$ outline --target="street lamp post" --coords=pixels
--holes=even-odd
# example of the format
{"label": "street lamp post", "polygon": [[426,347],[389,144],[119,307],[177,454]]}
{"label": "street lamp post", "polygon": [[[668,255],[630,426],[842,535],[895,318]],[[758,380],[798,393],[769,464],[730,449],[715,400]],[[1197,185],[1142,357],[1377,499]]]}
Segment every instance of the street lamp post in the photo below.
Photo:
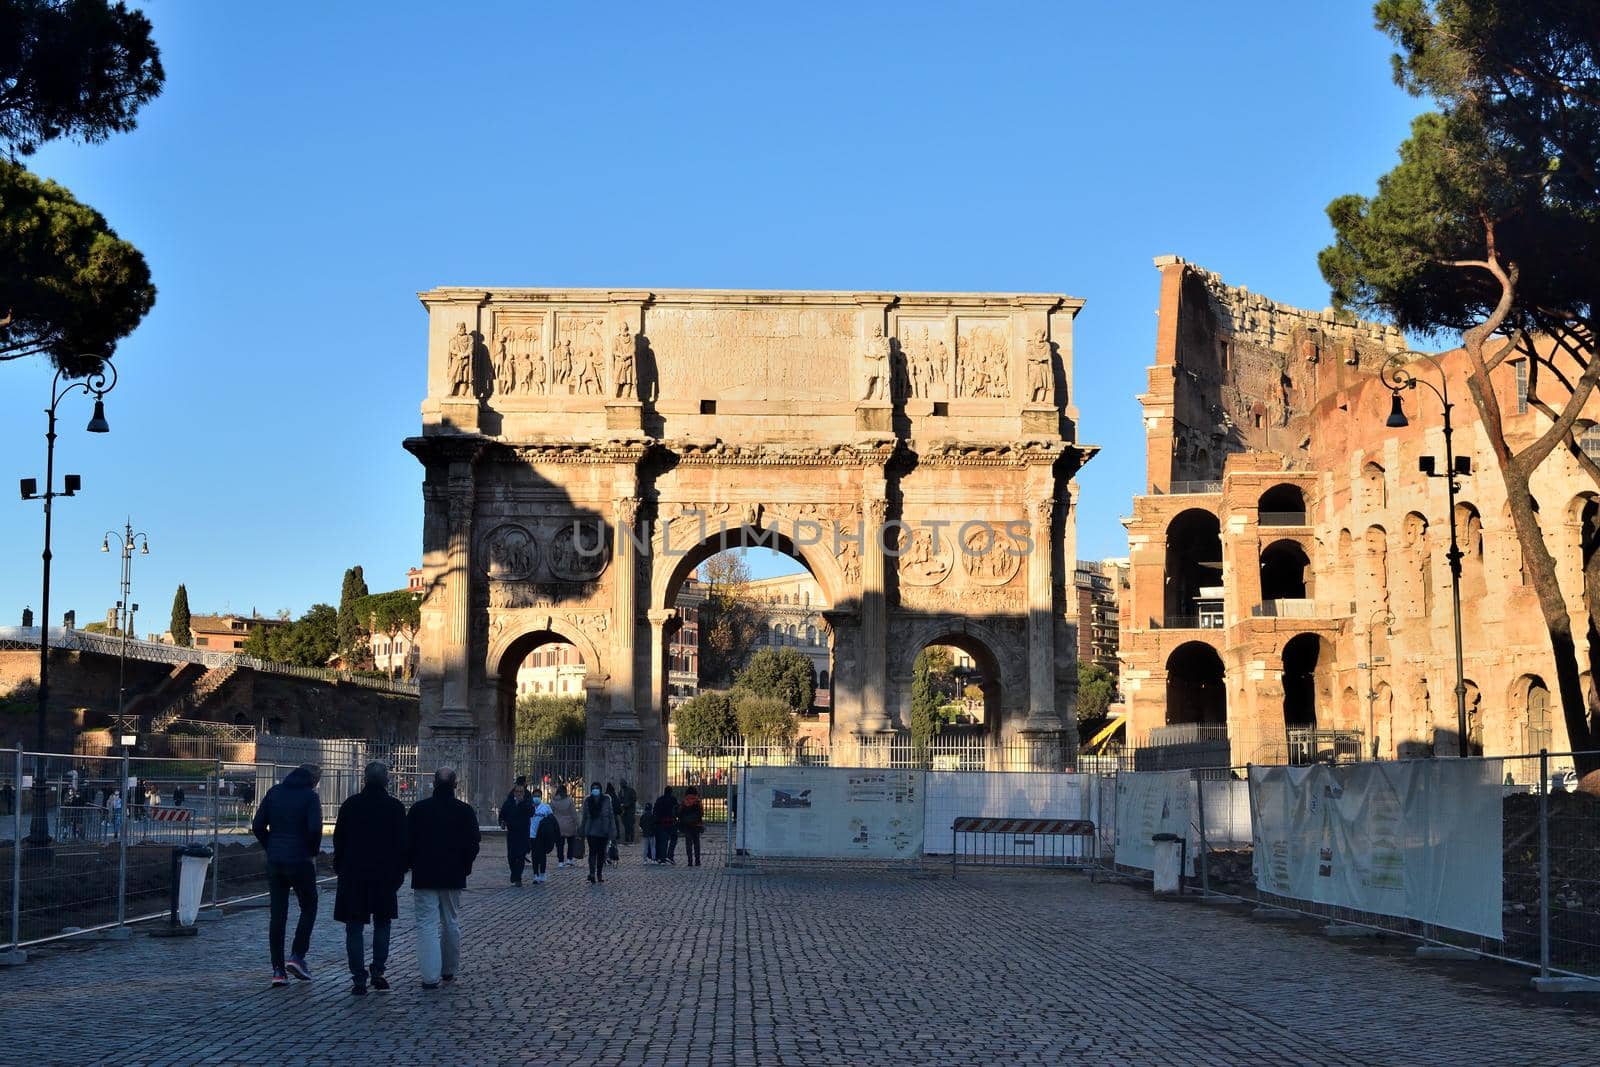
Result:
{"label": "street lamp post", "polygon": [[65,475],[61,492],[55,491],[53,466],[57,408],[62,399],[77,390],[93,395],[95,402],[92,416],[86,428],[90,433],[108,433],[110,428],[105,416],[103,397],[115,387],[118,373],[108,357],[98,370],[81,380],[63,380],[64,371],[58,369],[53,380],[51,405],[47,408],[47,466],[44,491],[40,493],[35,479],[21,479],[21,495],[24,500],[42,499],[44,515],[44,545],[42,555],[42,586],[40,628],[40,663],[37,693],[37,743],[40,755],[36,760],[33,788],[33,807],[27,844],[44,847],[50,843],[47,805],[48,794],[43,753],[48,749],[49,648],[52,505],[57,496],[74,496],[81,487],[81,478],[74,474]]}
{"label": "street lamp post", "polygon": [[1436,458],[1430,455],[1419,456],[1419,471],[1426,476],[1444,478],[1447,486],[1450,545],[1447,555],[1451,575],[1458,731],[1458,756],[1469,756],[1464,673],[1460,582],[1463,554],[1458,544],[1455,510],[1460,478],[1471,475],[1471,457],[1456,457],[1452,449],[1451,403],[1448,398],[1448,380],[1442,368],[1432,356],[1422,355],[1440,374],[1441,388],[1420,380],[1406,367],[1400,356],[1391,357],[1380,373],[1380,379],[1392,392],[1392,408],[1385,425],[1392,428],[1402,428],[1410,425],[1403,407],[1401,392],[1424,385],[1440,399],[1443,411],[1443,432],[1445,451],[1445,471],[1436,470]]}
{"label": "street lamp post", "polygon": [[131,602],[131,561],[136,547],[141,547],[140,554],[149,555],[149,543],[147,534],[134,532],[129,518],[122,532],[107,531],[101,547],[101,552],[110,553],[110,539],[117,538],[121,547],[120,598],[117,603],[121,641],[119,656],[119,679],[117,703],[118,730],[126,728],[121,722],[124,711],[125,695],[125,668],[127,644],[139,606]]}
{"label": "street lamp post", "polygon": [[1375,702],[1377,695],[1375,688],[1373,674],[1375,663],[1373,647],[1373,631],[1375,624],[1381,620],[1386,627],[1392,627],[1395,620],[1393,615],[1385,608],[1378,608],[1369,618],[1366,638],[1367,642],[1367,657],[1364,665],[1367,671],[1368,729],[1367,733],[1372,759],[1378,759],[1379,744],[1375,729]]}

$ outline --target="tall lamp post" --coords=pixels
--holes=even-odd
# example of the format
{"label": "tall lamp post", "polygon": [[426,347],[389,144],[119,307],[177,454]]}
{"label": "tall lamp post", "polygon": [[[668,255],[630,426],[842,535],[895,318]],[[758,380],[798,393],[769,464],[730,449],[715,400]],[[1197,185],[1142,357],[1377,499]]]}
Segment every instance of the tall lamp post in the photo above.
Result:
{"label": "tall lamp post", "polygon": [[119,657],[119,679],[117,703],[118,731],[125,730],[125,725],[121,721],[124,712],[125,694],[125,665],[128,639],[133,627],[134,616],[139,609],[138,605],[131,602],[131,562],[136,546],[141,549],[140,554],[149,555],[149,537],[144,533],[135,533],[132,528],[131,519],[126,522],[122,532],[107,531],[101,547],[101,552],[110,553],[110,539],[117,538],[121,547],[120,598],[117,603],[121,641]]}
{"label": "tall lamp post", "polygon": [[1360,665],[1365,667],[1367,672],[1368,729],[1367,734],[1372,759],[1378,759],[1379,744],[1375,729],[1375,702],[1377,695],[1374,683],[1374,673],[1375,661],[1373,647],[1373,632],[1375,625],[1380,622],[1387,627],[1392,627],[1395,620],[1394,615],[1385,608],[1378,608],[1369,618],[1366,640],[1367,644],[1367,657],[1365,663]]}
{"label": "tall lamp post", "polygon": [[[74,474],[64,475],[62,491],[55,491],[53,466],[57,408],[62,399],[74,392],[81,391],[94,397],[93,414],[86,428],[89,433],[108,433],[110,428],[105,416],[103,397],[116,385],[117,371],[108,357],[96,372],[80,380],[63,380],[64,371],[58,369],[53,380],[51,405],[47,408],[47,466],[44,491],[40,494],[35,478],[21,479],[21,495],[24,500],[42,499],[44,515],[44,535],[40,629],[40,663],[37,696],[37,745],[41,754],[48,750],[49,647],[52,503],[57,496],[74,496],[81,487],[81,478]],[[48,797],[44,758],[42,754],[36,762],[33,786],[33,807],[27,844],[44,847],[50,843],[47,805]]]}
{"label": "tall lamp post", "polygon": [[1458,732],[1458,756],[1468,757],[1468,730],[1464,674],[1460,582],[1463,554],[1458,544],[1455,511],[1461,478],[1471,475],[1471,457],[1455,456],[1452,449],[1451,403],[1448,398],[1448,381],[1443,369],[1432,356],[1422,355],[1439,372],[1441,388],[1418,379],[1399,356],[1391,357],[1380,373],[1381,380],[1392,392],[1392,408],[1385,425],[1392,428],[1403,428],[1410,424],[1403,407],[1401,392],[1424,385],[1440,399],[1443,411],[1443,432],[1445,451],[1445,469],[1441,472],[1436,469],[1436,457],[1429,455],[1419,456],[1419,471],[1426,476],[1444,478],[1448,490],[1450,546],[1447,555],[1451,576]]}

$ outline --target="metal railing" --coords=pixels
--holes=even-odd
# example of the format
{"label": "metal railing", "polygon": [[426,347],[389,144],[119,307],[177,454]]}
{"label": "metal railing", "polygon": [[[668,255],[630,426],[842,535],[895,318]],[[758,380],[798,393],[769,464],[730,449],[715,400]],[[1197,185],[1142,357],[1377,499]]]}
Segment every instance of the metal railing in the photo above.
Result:
{"label": "metal railing", "polygon": [[1313,728],[1288,728],[1287,737],[1289,763],[1293,765],[1303,765],[1322,762],[1352,762],[1362,759],[1364,730],[1321,730]]}
{"label": "metal railing", "polygon": [[[144,661],[170,664],[193,663],[212,669],[231,667],[245,667],[259,672],[292,676],[407,694],[419,693],[418,683],[364,675],[342,670],[308,667],[265,660],[235,652],[213,652],[128,637],[125,642],[128,657]],[[122,652],[125,640],[81,630],[51,627],[49,639],[50,647],[119,656]],[[40,640],[39,627],[0,627],[0,646],[18,648],[37,648]]]}
{"label": "metal railing", "polygon": [[1307,525],[1307,514],[1303,512],[1277,512],[1261,511],[1258,517],[1258,526],[1283,527],[1303,527]]}
{"label": "metal railing", "polygon": [[1199,614],[1168,614],[1159,619],[1150,619],[1152,629],[1198,629],[1217,630],[1224,629],[1224,615],[1220,612]]}
{"label": "metal railing", "polygon": [[1201,742],[1228,741],[1228,729],[1227,725],[1190,723],[1171,725],[1153,728],[1147,733],[1144,743],[1146,747],[1160,747]]}
{"label": "metal railing", "polygon": [[[1218,480],[1192,480],[1188,481],[1177,481],[1171,482],[1165,495],[1196,495],[1218,493],[1222,492],[1222,482]],[[1153,491],[1159,495],[1161,490],[1157,489]]]}

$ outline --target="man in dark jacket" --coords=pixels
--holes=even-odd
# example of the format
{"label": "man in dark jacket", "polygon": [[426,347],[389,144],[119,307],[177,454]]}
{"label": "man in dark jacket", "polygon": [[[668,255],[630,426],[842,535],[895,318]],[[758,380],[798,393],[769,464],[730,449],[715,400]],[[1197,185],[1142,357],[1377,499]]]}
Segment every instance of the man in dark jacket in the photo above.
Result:
{"label": "man in dark jacket", "polygon": [[365,965],[364,925],[370,920],[373,926],[373,952],[370,976],[373,989],[384,990],[390,988],[385,976],[392,920],[398,916],[397,892],[404,879],[407,861],[407,814],[401,802],[387,793],[389,776],[386,764],[375,761],[366,765],[363,790],[342,803],[334,830],[334,865],[338,880],[333,919],[346,925],[346,947],[354,994],[365,994],[370,970]]}
{"label": "man in dark jacket", "polygon": [[522,875],[531,844],[530,830],[536,807],[526,788],[526,777],[519,775],[499,812],[499,823],[506,833],[505,841],[512,885],[521,887]]}
{"label": "man in dark jacket", "polygon": [[[298,767],[265,794],[252,823],[252,831],[265,850],[270,903],[269,934],[273,986],[287,985],[286,970],[300,980],[309,980],[311,976],[305,960],[317,911],[315,858],[320,849],[322,832],[321,805],[315,788],[320,779],[320,768],[310,764]],[[299,915],[290,954],[285,961],[284,948],[288,898],[291,888],[297,899]]]}
{"label": "man in dark jacket", "polygon": [[620,790],[620,814],[623,824],[624,842],[631,845],[634,841],[635,830],[638,811],[638,793],[627,781],[623,779]]}
{"label": "man in dark jacket", "polygon": [[424,989],[436,989],[440,982],[454,981],[459,963],[460,933],[457,916],[460,896],[479,849],[480,837],[474,809],[455,797],[456,773],[448,767],[436,771],[433,796],[415,803],[408,816],[408,847],[417,929],[417,964]]}
{"label": "man in dark jacket", "polygon": [[677,802],[669,785],[654,802],[655,857],[658,864],[675,864],[675,849],[678,833],[676,823],[678,807]]}

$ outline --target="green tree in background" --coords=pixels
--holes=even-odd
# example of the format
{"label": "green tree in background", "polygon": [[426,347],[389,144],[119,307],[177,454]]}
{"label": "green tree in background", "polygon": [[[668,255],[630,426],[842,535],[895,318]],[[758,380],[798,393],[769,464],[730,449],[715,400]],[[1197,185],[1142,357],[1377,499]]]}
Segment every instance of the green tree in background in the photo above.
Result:
{"label": "green tree in background", "polygon": [[739,733],[749,745],[786,747],[793,746],[799,730],[799,719],[793,707],[783,699],[760,696],[750,692],[735,690],[738,695],[735,710]]}
{"label": "green tree in background", "polygon": [[749,590],[750,574],[744,559],[733,552],[723,552],[707,560],[701,569],[707,596],[700,609],[699,667],[701,684],[711,686],[728,685],[745,662],[764,625]]}
{"label": "green tree in background", "polygon": [[1077,665],[1078,685],[1077,717],[1080,723],[1101,720],[1106,717],[1115,687],[1115,678],[1108,669],[1099,664],[1080,660]]}
{"label": "green tree in background", "polygon": [[369,595],[361,566],[357,565],[346,570],[343,579],[337,615],[337,647],[349,664],[363,664],[370,656],[370,649],[363,647],[368,635],[366,629],[367,621],[361,614],[357,606],[358,602]]}
{"label": "green tree in background", "polygon": [[[372,634],[384,634],[392,640],[398,637],[412,641],[420,628],[420,598],[410,590],[397,590],[362,597],[353,604],[353,615],[361,621],[365,631]],[[412,670],[412,660],[407,656],[403,669],[408,677]]]}
{"label": "green tree in background", "polygon": [[515,737],[517,743],[534,745],[579,740],[584,737],[586,728],[586,704],[583,696],[562,696],[543,694],[529,694],[518,699],[515,712]]}
{"label": "green tree in background", "polygon": [[145,15],[102,0],[0,0],[0,144],[11,158],[0,162],[0,362],[43,353],[68,374],[81,375],[95,371],[152,308],[156,294],[144,259],[132,245],[119,239],[105,219],[58,184],[37,177],[15,161],[51,141],[64,137],[93,143],[134,128],[137,112],[161,91],[165,75]]}
{"label": "green tree in background", "polygon": [[180,583],[176,590],[172,606],[169,630],[176,645],[184,647],[192,646],[191,615],[186,585]]}
{"label": "green tree in background", "polygon": [[751,656],[746,666],[735,676],[735,689],[747,691],[755,696],[781,700],[797,713],[810,709],[815,697],[815,683],[811,660],[797,649],[785,647],[777,649],[761,649]]}
{"label": "green tree in background", "polygon": [[310,667],[326,667],[329,659],[338,651],[337,612],[330,604],[316,604],[298,620],[285,626],[254,626],[241,649],[244,654],[271,661]]}
{"label": "green tree in background", "polygon": [[732,703],[726,693],[706,689],[682,704],[671,714],[675,740],[680,750],[695,755],[713,755],[721,752],[725,744],[739,732],[739,726]]}
{"label": "green tree in background", "polygon": [[[1534,588],[1550,639],[1570,746],[1579,751],[1600,748],[1600,730],[1586,707],[1572,622],[1531,491],[1531,479],[1557,448],[1600,487],[1600,466],[1581,449],[1579,415],[1600,381],[1595,300],[1600,276],[1600,20],[1589,0],[1382,0],[1375,8],[1378,25],[1399,45],[1393,68],[1399,85],[1439,106],[1415,120],[1396,167],[1379,179],[1376,196],[1341,196],[1327,208],[1337,239],[1318,259],[1337,306],[1385,316],[1409,331],[1460,334],[1467,361],[1467,386],[1485,439],[1505,487],[1526,581]],[[1600,552],[1585,550],[1584,587],[1590,669],[1600,678]],[[1543,417],[1532,434],[1508,441],[1501,402],[1522,392],[1512,379],[1524,362],[1526,404]],[[1600,769],[1600,758],[1579,756],[1579,771]],[[1584,541],[1596,543],[1592,524]]]}

